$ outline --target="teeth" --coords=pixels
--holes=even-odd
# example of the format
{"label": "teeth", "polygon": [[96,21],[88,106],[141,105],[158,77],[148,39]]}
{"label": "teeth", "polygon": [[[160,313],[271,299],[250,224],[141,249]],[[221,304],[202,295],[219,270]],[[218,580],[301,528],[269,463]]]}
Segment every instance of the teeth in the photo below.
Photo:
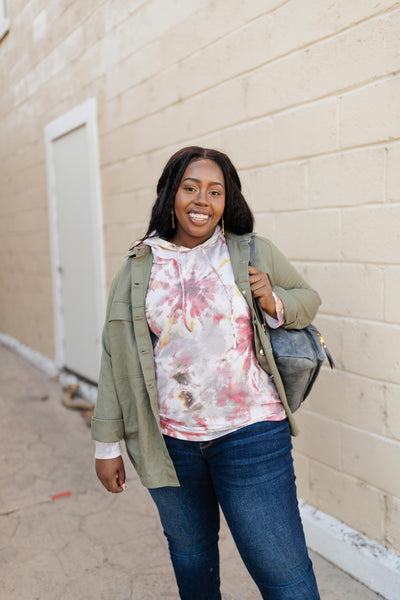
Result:
{"label": "teeth", "polygon": [[189,215],[192,219],[200,221],[204,221],[208,220],[209,216],[204,214],[196,213],[189,213]]}

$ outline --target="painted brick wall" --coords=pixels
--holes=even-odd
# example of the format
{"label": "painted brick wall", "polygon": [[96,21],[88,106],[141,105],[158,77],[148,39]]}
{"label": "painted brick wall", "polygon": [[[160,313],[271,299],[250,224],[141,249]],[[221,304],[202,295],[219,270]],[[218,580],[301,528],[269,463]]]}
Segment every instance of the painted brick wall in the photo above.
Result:
{"label": "painted brick wall", "polygon": [[97,97],[98,107],[107,281],[111,281],[129,244],[144,232],[157,178],[165,161],[179,146],[196,143],[225,150],[239,169],[245,193],[256,214],[257,231],[273,239],[319,291],[324,301],[318,321],[339,366],[334,373],[325,368],[312,396],[298,415],[301,434],[294,444],[300,496],[313,505],[390,548],[400,551],[400,488],[398,472],[400,461],[400,326],[398,307],[400,284],[400,3],[392,0],[230,0],[139,0],[135,1],[21,0],[11,3],[10,30],[0,45],[0,127],[1,245],[0,329],[49,356],[53,356],[51,281],[43,126],[89,97]]}

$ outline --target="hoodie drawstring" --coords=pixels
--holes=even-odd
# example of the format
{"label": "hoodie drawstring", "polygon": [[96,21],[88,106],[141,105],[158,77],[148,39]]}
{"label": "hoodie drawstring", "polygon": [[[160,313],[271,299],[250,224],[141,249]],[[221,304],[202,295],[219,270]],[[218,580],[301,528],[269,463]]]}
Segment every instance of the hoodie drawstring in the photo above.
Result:
{"label": "hoodie drawstring", "polygon": [[179,277],[180,282],[182,290],[182,311],[183,321],[185,326],[189,332],[193,332],[193,328],[188,325],[186,317],[186,300],[185,287],[184,280],[182,272],[182,268],[180,258],[180,251],[178,246],[177,249],[177,261]]}
{"label": "hoodie drawstring", "polygon": [[228,301],[230,305],[230,320],[232,328],[233,344],[233,348],[237,348],[237,340],[235,328],[234,323],[234,319],[233,302],[230,294],[219,273],[207,256],[206,252],[204,248],[201,248],[204,257],[216,275],[224,289],[228,298]]}

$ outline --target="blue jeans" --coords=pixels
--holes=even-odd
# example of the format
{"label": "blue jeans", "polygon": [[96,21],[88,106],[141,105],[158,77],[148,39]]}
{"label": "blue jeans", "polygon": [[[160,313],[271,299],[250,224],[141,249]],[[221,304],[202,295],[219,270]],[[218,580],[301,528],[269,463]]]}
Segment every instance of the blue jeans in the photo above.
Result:
{"label": "blue jeans", "polygon": [[262,598],[270,600],[316,600],[320,599],[311,562],[307,551],[298,507],[291,449],[291,438],[288,424],[286,420],[278,422],[259,422],[209,442],[188,442],[165,436],[167,447],[174,464],[181,486],[156,488],[148,490],[157,506],[167,540],[181,600],[220,600],[219,555],[218,551],[219,509],[220,505],[240,554],[251,576],[260,590]]}

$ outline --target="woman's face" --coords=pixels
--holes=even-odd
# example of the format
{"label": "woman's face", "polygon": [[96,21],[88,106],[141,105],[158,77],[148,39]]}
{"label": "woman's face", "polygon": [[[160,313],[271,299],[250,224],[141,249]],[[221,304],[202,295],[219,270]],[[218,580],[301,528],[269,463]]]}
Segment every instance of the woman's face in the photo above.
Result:
{"label": "woman's face", "polygon": [[186,169],[175,197],[175,234],[172,240],[176,244],[192,248],[202,243],[212,236],[216,226],[223,215],[225,203],[225,185],[223,173],[218,164],[209,159],[193,160]]}

